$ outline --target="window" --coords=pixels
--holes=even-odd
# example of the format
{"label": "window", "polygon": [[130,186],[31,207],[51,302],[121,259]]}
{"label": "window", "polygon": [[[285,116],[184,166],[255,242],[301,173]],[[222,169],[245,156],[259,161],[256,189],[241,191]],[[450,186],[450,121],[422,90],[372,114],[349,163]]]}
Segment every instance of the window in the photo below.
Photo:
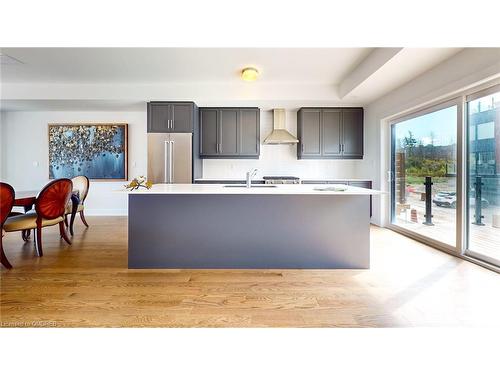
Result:
{"label": "window", "polygon": [[437,247],[463,254],[500,267],[500,84],[464,97],[460,97],[406,116],[391,123],[391,222],[390,227],[409,236]]}
{"label": "window", "polygon": [[393,151],[392,168],[392,224],[417,234],[454,247],[456,243],[457,177],[457,132],[458,110],[457,105],[452,105],[432,111],[416,115],[403,121],[392,123],[392,147]]}
{"label": "window", "polygon": [[467,175],[466,226],[467,230],[466,253],[470,255],[500,266],[500,88],[496,91],[489,90],[482,97],[480,93],[467,100],[467,114],[468,132],[466,141],[468,164]]}

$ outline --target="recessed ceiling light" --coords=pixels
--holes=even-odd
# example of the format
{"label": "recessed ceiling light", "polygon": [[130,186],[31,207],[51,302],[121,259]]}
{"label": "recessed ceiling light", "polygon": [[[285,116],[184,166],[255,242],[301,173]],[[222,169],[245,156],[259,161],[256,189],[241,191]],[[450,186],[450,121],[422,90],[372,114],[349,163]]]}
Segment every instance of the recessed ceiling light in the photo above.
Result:
{"label": "recessed ceiling light", "polygon": [[242,70],[241,76],[244,81],[251,82],[256,80],[257,79],[259,74],[258,70],[252,67],[247,67]]}
{"label": "recessed ceiling light", "polygon": [[11,56],[1,53],[0,54],[0,64],[3,65],[8,65],[23,64],[23,62]]}

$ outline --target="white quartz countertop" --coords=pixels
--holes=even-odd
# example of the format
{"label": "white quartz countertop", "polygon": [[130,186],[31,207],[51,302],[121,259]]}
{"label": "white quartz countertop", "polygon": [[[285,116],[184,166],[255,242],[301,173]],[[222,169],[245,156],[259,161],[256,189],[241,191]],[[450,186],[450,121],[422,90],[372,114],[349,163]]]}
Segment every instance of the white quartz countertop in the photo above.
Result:
{"label": "white quartz countertop", "polygon": [[[254,185],[258,187],[249,188],[236,186],[228,187],[221,184],[155,184],[150,190],[142,189],[131,191],[121,190],[130,194],[208,194],[249,195],[253,194],[258,195],[373,195],[384,194],[380,191],[351,186],[331,184],[327,185],[322,184],[318,185],[287,184],[277,185],[274,187],[268,187],[271,185]],[[317,189],[324,189],[327,187],[332,188],[336,186],[346,188],[346,191],[316,190]]]}
{"label": "white quartz countertop", "polygon": [[[347,181],[345,182],[352,181],[356,182],[358,181],[362,182],[367,181],[371,181],[371,179],[367,178],[366,179],[358,178],[324,178],[321,177],[317,178],[301,178],[301,181]],[[238,177],[232,178],[196,178],[195,181],[199,181],[201,182],[208,181],[206,182],[217,181],[244,181],[245,177],[244,176],[239,178]],[[264,177],[260,178],[256,177],[252,179],[255,181],[264,181]]]}

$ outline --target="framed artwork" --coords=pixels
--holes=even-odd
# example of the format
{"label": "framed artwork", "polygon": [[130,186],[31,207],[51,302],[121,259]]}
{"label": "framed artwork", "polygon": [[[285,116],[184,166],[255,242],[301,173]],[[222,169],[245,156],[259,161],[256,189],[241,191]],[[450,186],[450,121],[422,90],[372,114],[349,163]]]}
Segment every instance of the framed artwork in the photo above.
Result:
{"label": "framed artwork", "polygon": [[84,123],[80,124],[48,124],[49,152],[49,179],[64,178],[71,178],[78,175],[84,175],[93,180],[127,180],[127,124],[121,123],[99,123],[91,124]]}

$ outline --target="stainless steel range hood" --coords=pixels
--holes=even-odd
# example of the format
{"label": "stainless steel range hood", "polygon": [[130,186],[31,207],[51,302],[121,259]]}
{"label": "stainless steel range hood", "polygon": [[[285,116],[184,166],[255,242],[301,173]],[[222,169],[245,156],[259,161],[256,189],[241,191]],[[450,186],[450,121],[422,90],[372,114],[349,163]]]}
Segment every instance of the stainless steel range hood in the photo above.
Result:
{"label": "stainless steel range hood", "polygon": [[285,123],[285,109],[273,109],[273,131],[268,135],[264,141],[264,144],[293,144],[298,143],[298,139],[286,130]]}

